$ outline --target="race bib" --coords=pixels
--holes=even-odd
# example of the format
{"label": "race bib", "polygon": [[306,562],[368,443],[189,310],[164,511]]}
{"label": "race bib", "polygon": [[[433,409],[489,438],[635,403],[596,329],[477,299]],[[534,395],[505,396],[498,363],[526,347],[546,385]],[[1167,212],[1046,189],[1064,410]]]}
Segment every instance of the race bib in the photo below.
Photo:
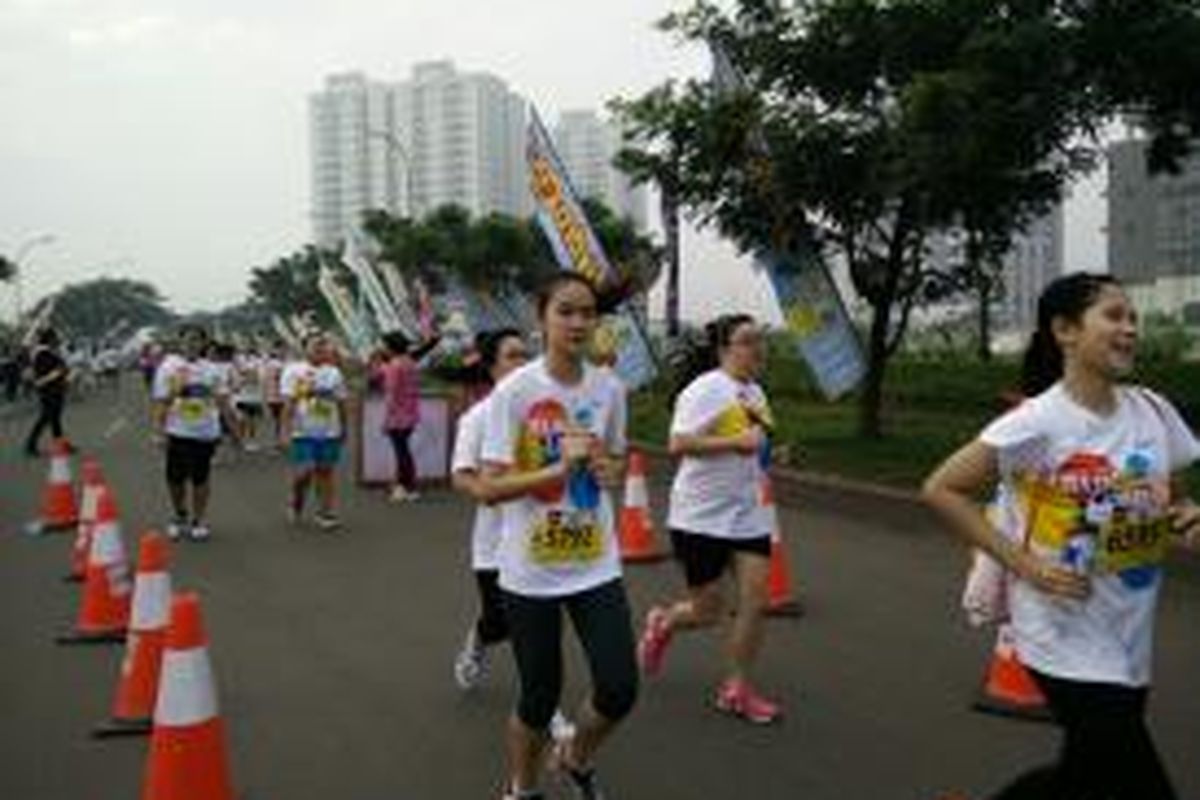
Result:
{"label": "race bib", "polygon": [[601,528],[595,514],[591,512],[551,510],[535,524],[529,536],[528,543],[530,561],[541,566],[587,563],[598,559],[604,554],[604,541]]}
{"label": "race bib", "polygon": [[310,412],[314,420],[323,423],[330,423],[334,420],[336,412],[336,407],[332,400],[317,398],[311,402],[310,408]]}
{"label": "race bib", "polygon": [[1172,530],[1170,519],[1162,516],[1143,519],[1130,519],[1114,518],[1102,531],[1096,563],[1097,572],[1118,573],[1129,570],[1159,566],[1166,559]]}
{"label": "race bib", "polygon": [[184,398],[179,401],[178,406],[180,418],[187,424],[197,424],[203,422],[208,414],[209,407],[207,400],[196,398]]}

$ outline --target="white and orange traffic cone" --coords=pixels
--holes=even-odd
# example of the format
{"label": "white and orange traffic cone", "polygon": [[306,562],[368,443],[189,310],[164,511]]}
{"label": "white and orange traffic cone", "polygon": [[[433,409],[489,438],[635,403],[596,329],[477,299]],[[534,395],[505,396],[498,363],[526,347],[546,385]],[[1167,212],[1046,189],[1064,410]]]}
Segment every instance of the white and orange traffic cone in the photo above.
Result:
{"label": "white and orange traffic cone", "polygon": [[172,601],[160,684],[154,712],[154,725],[143,783],[142,800],[229,800],[233,798],[223,723],[220,716],[198,596],[193,593],[175,594]]}
{"label": "white and orange traffic cone", "polygon": [[112,712],[110,720],[97,726],[92,732],[96,737],[150,734],[152,727],[154,708],[157,695],[171,599],[171,581],[168,569],[168,543],[161,534],[150,532],[143,535],[139,547],[139,557],[132,601],[132,614]]}
{"label": "white and orange traffic cone", "polygon": [[1030,673],[1021,662],[1015,648],[1014,635],[1010,625],[1004,624],[999,627],[992,658],[987,669],[982,687],[972,707],[978,711],[1036,721],[1052,721],[1052,715],[1045,696]]}
{"label": "white and orange traffic cone", "polygon": [[40,517],[28,527],[31,533],[67,530],[74,526],[78,519],[78,509],[74,492],[71,465],[71,447],[65,439],[59,438],[54,440],[51,446],[51,456],[48,477],[42,493]]}
{"label": "white and orange traffic cone", "polygon": [[778,515],[773,496],[773,489],[769,476],[764,473],[760,491],[760,502],[769,517],[771,525],[771,542],[770,563],[768,577],[768,599],[766,613],[775,616],[798,616],[802,614],[803,608],[793,589],[789,559],[782,538]]}
{"label": "white and orange traffic cone", "polygon": [[85,578],[88,555],[90,550],[91,536],[97,515],[99,495],[103,485],[103,476],[98,462],[91,458],[85,458],[81,463],[82,488],[77,533],[70,552],[70,569],[64,580],[80,583]]}
{"label": "white and orange traffic cone", "polygon": [[649,509],[649,499],[646,478],[646,458],[640,450],[630,448],[624,500],[619,519],[619,538],[622,561],[644,563],[662,560],[668,554],[657,544]]}
{"label": "white and orange traffic cone", "polygon": [[132,588],[127,558],[111,490],[105,487],[100,494],[80,607],[74,629],[56,639],[61,644],[124,642],[129,619]]}

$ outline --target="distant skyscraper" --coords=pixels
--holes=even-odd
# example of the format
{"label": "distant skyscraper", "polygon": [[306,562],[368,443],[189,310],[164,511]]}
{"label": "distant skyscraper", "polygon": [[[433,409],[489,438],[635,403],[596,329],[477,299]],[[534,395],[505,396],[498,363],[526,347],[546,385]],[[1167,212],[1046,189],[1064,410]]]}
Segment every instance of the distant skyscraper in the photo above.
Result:
{"label": "distant skyscraper", "polygon": [[313,234],[318,245],[335,246],[348,228],[360,223],[364,211],[377,208],[411,216],[421,216],[442,205],[454,203],[479,216],[495,211],[523,216],[532,212],[523,152],[526,103],[498,78],[486,73],[458,73],[450,61],[417,64],[410,80],[393,85],[371,80],[358,72],[327,77],[324,90],[310,96]]}
{"label": "distant skyscraper", "polygon": [[1111,272],[1123,282],[1148,284],[1160,279],[1200,276],[1200,155],[1185,159],[1178,175],[1150,175],[1146,165],[1146,141],[1126,140],[1109,146],[1108,229],[1109,262]]}
{"label": "distant skyscraper", "polygon": [[596,112],[587,109],[563,112],[552,134],[559,154],[571,178],[574,187],[581,196],[598,198],[619,215],[630,217],[639,230],[647,229],[647,193],[644,186],[634,187],[626,176],[611,164],[621,145],[620,131],[614,124],[602,120]]}

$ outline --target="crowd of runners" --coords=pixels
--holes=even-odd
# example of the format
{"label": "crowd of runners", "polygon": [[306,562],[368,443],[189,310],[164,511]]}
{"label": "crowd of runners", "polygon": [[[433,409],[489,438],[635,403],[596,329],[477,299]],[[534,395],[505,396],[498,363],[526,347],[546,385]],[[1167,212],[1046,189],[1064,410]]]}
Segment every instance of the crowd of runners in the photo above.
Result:
{"label": "crowd of runners", "polygon": [[[662,677],[676,636],[726,627],[722,678],[707,703],[717,711],[756,724],[777,723],[786,710],[756,682],[754,666],[763,641],[772,520],[759,495],[776,427],[760,378],[767,362],[763,330],[750,315],[724,315],[705,327],[706,339],[684,357],[667,439],[676,464],[667,523],[687,593],[651,606],[637,627],[622,580],[613,492],[622,484],[627,442],[627,390],[592,338],[609,301],[581,276],[565,272],[549,280],[537,299],[540,353],[534,356],[531,333],[507,328],[478,334],[470,366],[455,373],[471,403],[458,415],[451,467],[453,487],[477,504],[467,552],[480,610],[459,651],[446,657],[454,681],[465,691],[482,685],[498,652],[511,653],[519,678],[514,708],[502,737],[508,766],[501,793],[504,800],[540,799],[551,767],[579,800],[602,798],[596,765],[602,746],[635,708],[642,677]],[[928,478],[922,495],[956,534],[999,564],[995,612],[1012,624],[1021,661],[1030,668],[1064,734],[1060,754],[993,795],[1004,800],[1170,800],[1176,797],[1145,723],[1155,608],[1168,549],[1177,538],[1194,545],[1200,516],[1175,477],[1200,455],[1200,445],[1171,403],[1153,391],[1122,382],[1134,365],[1137,317],[1122,287],[1108,276],[1077,274],[1054,281],[1040,299],[1038,327],[1025,358],[1021,401],[951,456]],[[222,441],[232,450],[281,449],[291,465],[288,489],[280,495],[279,512],[292,524],[304,523],[314,494],[312,521],[324,531],[339,529],[336,477],[350,423],[347,376],[329,336],[310,332],[298,353],[281,346],[239,351],[211,343],[202,327],[184,327],[167,352],[142,364],[153,403],[152,428],[164,451],[172,539],[208,539],[211,463]],[[409,439],[419,422],[419,362],[436,342],[413,342],[396,332],[367,367],[367,378],[385,399],[383,430],[395,449],[397,472],[391,498],[400,504],[419,500]],[[561,710],[563,619],[569,619],[590,668],[591,690],[581,708]],[[994,496],[997,513],[985,517],[980,502]]]}

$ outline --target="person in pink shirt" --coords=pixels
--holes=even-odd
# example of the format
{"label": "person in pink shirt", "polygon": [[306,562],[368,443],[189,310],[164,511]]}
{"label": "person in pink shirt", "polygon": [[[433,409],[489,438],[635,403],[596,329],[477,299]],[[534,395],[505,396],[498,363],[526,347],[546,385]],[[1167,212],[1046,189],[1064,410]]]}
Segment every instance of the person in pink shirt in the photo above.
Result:
{"label": "person in pink shirt", "polygon": [[409,445],[410,437],[420,421],[419,400],[419,360],[437,344],[437,336],[414,348],[406,335],[397,330],[383,336],[388,358],[374,370],[382,387],[385,405],[383,429],[394,447],[396,467],[396,480],[391,495],[393,502],[403,502],[416,499],[416,468]]}

